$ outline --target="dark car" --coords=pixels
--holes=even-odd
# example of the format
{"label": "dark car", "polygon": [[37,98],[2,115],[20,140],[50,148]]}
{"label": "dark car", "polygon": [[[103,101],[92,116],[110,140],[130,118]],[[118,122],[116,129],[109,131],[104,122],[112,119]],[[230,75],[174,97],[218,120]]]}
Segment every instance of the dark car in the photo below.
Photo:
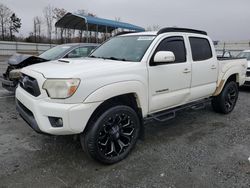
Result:
{"label": "dark car", "polygon": [[20,69],[27,66],[38,63],[40,63],[63,58],[79,58],[88,56],[91,52],[93,50],[98,46],[98,44],[84,43],[71,43],[69,44],[65,44],[56,46],[46,51],[38,56],[27,55],[23,54],[16,54],[9,58],[10,59],[6,62],[8,63],[8,67],[6,71],[0,79],[2,83],[2,87],[10,91],[15,91],[16,88],[20,77]]}

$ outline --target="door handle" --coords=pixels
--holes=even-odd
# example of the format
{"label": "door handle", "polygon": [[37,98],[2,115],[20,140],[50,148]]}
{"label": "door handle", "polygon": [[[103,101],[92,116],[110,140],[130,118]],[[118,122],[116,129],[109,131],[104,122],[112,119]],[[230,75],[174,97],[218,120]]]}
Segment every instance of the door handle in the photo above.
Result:
{"label": "door handle", "polygon": [[184,73],[190,73],[191,71],[187,68],[185,68],[183,72]]}
{"label": "door handle", "polygon": [[212,69],[217,69],[216,65],[212,65],[211,68]]}

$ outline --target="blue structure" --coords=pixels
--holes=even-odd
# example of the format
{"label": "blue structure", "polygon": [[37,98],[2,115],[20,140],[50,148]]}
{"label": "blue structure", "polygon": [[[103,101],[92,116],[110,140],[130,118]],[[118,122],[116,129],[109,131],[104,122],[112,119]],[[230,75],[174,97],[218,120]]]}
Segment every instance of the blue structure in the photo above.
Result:
{"label": "blue structure", "polygon": [[105,33],[110,33],[116,29],[124,29],[138,32],[145,31],[145,29],[141,27],[137,26],[127,23],[110,20],[101,18],[83,15],[79,14],[68,13],[58,21],[56,22],[55,26],[60,28],[64,28],[77,30],[88,31],[98,32]]}

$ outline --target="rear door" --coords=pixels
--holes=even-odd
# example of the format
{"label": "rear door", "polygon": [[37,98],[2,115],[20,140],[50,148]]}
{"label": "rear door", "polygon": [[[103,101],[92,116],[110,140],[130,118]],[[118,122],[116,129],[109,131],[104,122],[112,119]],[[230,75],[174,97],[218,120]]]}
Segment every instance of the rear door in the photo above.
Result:
{"label": "rear door", "polygon": [[196,36],[195,35],[193,36],[189,36],[190,47],[192,56],[192,74],[191,91],[190,100],[192,101],[200,99],[206,97],[210,96],[214,93],[216,89],[216,85],[218,77],[218,64],[217,59],[215,53],[212,49],[213,44],[211,40],[205,36],[200,35]]}
{"label": "rear door", "polygon": [[[183,36],[173,36],[164,38],[158,45],[155,50],[150,60],[149,69],[148,67],[149,75],[149,109],[151,113],[157,111],[161,110],[181,104],[186,103],[189,99],[191,79],[191,63],[188,59],[187,54],[187,50],[186,42]],[[166,63],[156,64],[153,62],[154,56],[158,51],[172,51],[175,56],[175,61],[171,63]]]}

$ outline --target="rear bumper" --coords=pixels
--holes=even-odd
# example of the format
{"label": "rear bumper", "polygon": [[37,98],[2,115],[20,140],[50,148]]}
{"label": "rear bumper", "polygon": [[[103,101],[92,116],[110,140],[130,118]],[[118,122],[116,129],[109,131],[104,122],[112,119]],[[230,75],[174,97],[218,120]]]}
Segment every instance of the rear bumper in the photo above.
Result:
{"label": "rear bumper", "polygon": [[0,76],[0,82],[2,83],[2,87],[7,90],[13,92],[15,91],[17,86],[17,82],[5,79],[3,76]]}
{"label": "rear bumper", "polygon": [[[54,135],[64,135],[77,134],[83,132],[91,116],[95,110],[102,102],[92,103],[66,104],[53,102],[48,98],[39,99],[31,95],[24,90],[19,86],[16,91],[16,104],[17,110],[21,116],[36,132],[40,133],[44,133]],[[49,117],[57,117],[63,119],[63,127],[53,127],[49,121]]]}

